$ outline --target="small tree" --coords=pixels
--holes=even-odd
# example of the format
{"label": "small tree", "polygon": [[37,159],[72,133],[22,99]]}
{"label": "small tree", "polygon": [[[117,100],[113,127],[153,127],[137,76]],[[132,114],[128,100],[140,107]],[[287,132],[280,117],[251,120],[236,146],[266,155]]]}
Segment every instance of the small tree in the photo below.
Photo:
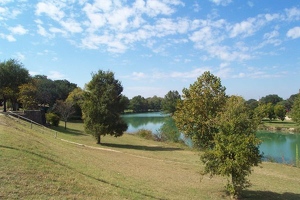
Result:
{"label": "small tree", "polygon": [[291,112],[291,117],[293,121],[300,125],[300,94],[298,94],[298,95],[294,100]]}
{"label": "small tree", "polygon": [[179,93],[177,92],[179,91],[169,91],[164,97],[164,99],[162,101],[162,108],[163,112],[168,113],[170,113],[172,116],[176,110],[176,107],[179,100],[180,102],[181,97]]}
{"label": "small tree", "polygon": [[53,110],[57,112],[60,116],[60,117],[65,123],[64,129],[65,128],[66,130],[66,126],[68,119],[72,116],[70,115],[74,114],[75,110],[73,106],[73,105],[74,104],[69,101],[67,101],[57,100],[55,106],[54,104]]}
{"label": "small tree", "polygon": [[247,107],[243,98],[235,96],[231,96],[228,100],[222,113],[218,117],[219,133],[215,135],[213,148],[206,150],[204,154],[201,158],[205,165],[205,173],[210,173],[210,175],[217,175],[226,176],[232,178],[228,182],[226,189],[231,195],[236,196],[240,194],[241,190],[249,186],[250,184],[246,177],[251,173],[251,166],[257,166],[261,161],[261,156],[259,152],[258,146],[260,142],[255,135],[259,122],[256,118],[250,118],[251,113]]}
{"label": "small tree", "polygon": [[214,136],[217,132],[216,119],[217,114],[222,110],[226,101],[225,87],[222,86],[220,78],[215,76],[209,72],[204,72],[202,76],[200,76],[194,84],[190,85],[189,89],[183,89],[183,100],[178,103],[174,116],[175,121],[177,128],[187,136],[191,138],[195,146],[202,149],[211,148],[213,145],[213,140]]}
{"label": "small tree", "polygon": [[104,136],[108,134],[116,137],[121,136],[123,132],[127,130],[127,125],[122,119],[120,115],[124,109],[124,104],[121,100],[121,95],[123,88],[120,82],[114,78],[114,73],[109,71],[107,72],[100,70],[96,74],[92,74],[92,79],[86,86],[86,90],[84,94],[84,100],[82,108],[84,121],[85,130],[89,133],[95,136],[97,140],[97,144],[101,144],[101,136]]}

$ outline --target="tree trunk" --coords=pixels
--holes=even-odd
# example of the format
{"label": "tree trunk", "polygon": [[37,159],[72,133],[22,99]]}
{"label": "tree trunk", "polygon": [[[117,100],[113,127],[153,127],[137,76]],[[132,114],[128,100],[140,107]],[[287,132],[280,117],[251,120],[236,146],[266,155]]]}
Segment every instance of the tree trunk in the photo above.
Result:
{"label": "tree trunk", "polygon": [[3,106],[3,112],[6,112],[7,110],[6,101],[5,97],[3,100],[3,104],[4,108]]}
{"label": "tree trunk", "polygon": [[64,129],[66,130],[66,125],[67,121],[65,121],[65,125]]}
{"label": "tree trunk", "polygon": [[97,144],[101,144],[101,135],[99,134],[97,134]]}

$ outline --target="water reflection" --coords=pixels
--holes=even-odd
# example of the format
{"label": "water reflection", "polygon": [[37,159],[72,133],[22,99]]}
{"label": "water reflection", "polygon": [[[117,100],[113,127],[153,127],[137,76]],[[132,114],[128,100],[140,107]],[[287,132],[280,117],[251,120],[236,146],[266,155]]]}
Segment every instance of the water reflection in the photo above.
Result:
{"label": "water reflection", "polygon": [[294,164],[296,160],[296,145],[300,146],[300,135],[298,134],[288,134],[277,132],[270,132],[260,131],[257,133],[257,137],[262,140],[262,144],[260,146],[260,151],[264,153],[264,155],[265,159],[269,159],[273,160],[277,162],[284,163]]}

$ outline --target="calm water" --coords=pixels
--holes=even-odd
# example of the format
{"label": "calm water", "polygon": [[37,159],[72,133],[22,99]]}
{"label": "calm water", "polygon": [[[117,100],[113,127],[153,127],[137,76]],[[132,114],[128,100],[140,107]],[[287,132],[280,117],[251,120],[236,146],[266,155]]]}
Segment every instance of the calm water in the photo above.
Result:
{"label": "calm water", "polygon": [[[260,146],[260,150],[263,154],[265,158],[274,161],[282,163],[295,163],[296,153],[296,145],[298,145],[299,152],[300,150],[300,134],[289,134],[278,132],[273,132],[259,131],[256,136],[263,142]],[[127,132],[132,133],[137,131],[141,129],[145,129],[150,130],[155,134],[157,134],[164,123],[169,119],[168,115],[165,115],[158,112],[153,113],[149,113],[131,114],[122,115],[124,119],[128,125],[128,129]],[[300,152],[297,154],[300,156]],[[190,143],[189,139],[187,142]]]}

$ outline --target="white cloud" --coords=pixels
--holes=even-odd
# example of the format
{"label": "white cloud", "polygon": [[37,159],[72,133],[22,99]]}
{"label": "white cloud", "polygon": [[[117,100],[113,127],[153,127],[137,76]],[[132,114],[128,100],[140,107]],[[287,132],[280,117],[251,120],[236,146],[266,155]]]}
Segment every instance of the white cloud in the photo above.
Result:
{"label": "white cloud", "polygon": [[295,7],[289,9],[285,9],[288,20],[300,20],[300,9]]}
{"label": "white cloud", "polygon": [[18,25],[14,27],[10,27],[9,29],[13,34],[22,35],[26,34],[28,31],[29,30],[25,29],[22,25]]}
{"label": "white cloud", "polygon": [[53,80],[60,80],[65,78],[66,76],[63,74],[57,71],[50,71],[48,76],[47,77]]}
{"label": "white cloud", "polygon": [[65,15],[65,14],[58,6],[53,3],[49,2],[39,2],[36,6],[36,12],[35,10],[36,15],[46,14],[47,15],[54,20],[58,21],[62,19]]}
{"label": "white cloud", "polygon": [[133,72],[131,77],[133,80],[137,80],[145,78],[146,76],[144,73],[140,72]]}
{"label": "white cloud", "polygon": [[300,27],[295,27],[291,29],[287,32],[286,36],[287,34],[287,37],[289,37],[293,39],[299,38],[300,36]]}
{"label": "white cloud", "polygon": [[167,77],[176,78],[193,78],[193,79],[198,77],[204,73],[206,71],[211,71],[211,69],[207,67],[202,67],[204,68],[197,68],[191,71],[185,72],[171,72],[169,76]]}
{"label": "white cloud", "polygon": [[25,55],[19,52],[18,51],[15,55],[15,56],[17,59],[23,61],[21,60],[25,60]]}
{"label": "white cloud", "polygon": [[8,35],[0,33],[0,38],[5,39],[10,42],[14,42],[17,40],[12,36],[14,35]]}
{"label": "white cloud", "polygon": [[217,5],[219,5],[226,6],[232,2],[232,0],[209,0],[212,2],[216,4]]}
{"label": "white cloud", "polygon": [[250,18],[245,21],[239,22],[241,23],[236,23],[233,27],[230,33],[230,37],[232,37],[232,38],[237,36],[243,34],[246,36],[252,35],[255,31],[255,27],[254,22],[257,21],[253,18]]}
{"label": "white cloud", "polygon": [[66,20],[68,21],[61,21],[61,24],[65,29],[66,30],[69,32],[74,33],[79,33],[83,31],[82,27],[81,29],[81,24],[71,19]]}

